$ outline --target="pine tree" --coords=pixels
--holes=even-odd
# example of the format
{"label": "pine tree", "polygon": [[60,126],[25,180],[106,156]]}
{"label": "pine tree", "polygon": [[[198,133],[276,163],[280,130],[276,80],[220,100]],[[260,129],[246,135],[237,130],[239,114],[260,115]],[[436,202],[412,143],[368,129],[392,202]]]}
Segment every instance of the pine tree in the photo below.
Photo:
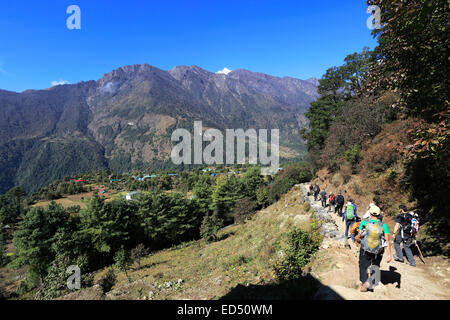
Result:
{"label": "pine tree", "polygon": [[14,243],[17,249],[17,256],[13,264],[19,267],[24,265],[28,265],[30,270],[38,274],[41,280],[46,276],[48,267],[50,263],[54,258],[54,253],[51,245],[55,242],[54,237],[59,228],[63,227],[68,220],[68,216],[62,206],[52,202],[47,208],[35,207],[28,211],[23,220],[19,225],[19,228],[14,235]]}
{"label": "pine tree", "polygon": [[115,253],[114,257],[115,265],[120,271],[125,272],[125,274],[129,282],[131,281],[127,272],[132,262],[128,251],[125,250],[123,246]]}

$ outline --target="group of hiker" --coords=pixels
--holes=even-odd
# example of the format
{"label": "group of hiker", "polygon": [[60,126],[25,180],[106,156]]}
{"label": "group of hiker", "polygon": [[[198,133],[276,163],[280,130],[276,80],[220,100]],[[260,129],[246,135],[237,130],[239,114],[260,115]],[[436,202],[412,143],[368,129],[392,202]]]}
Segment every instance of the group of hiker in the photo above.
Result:
{"label": "group of hiker", "polygon": [[[360,292],[367,292],[370,286],[368,268],[375,266],[379,268],[386,247],[387,250],[387,257],[386,262],[390,263],[392,259],[389,228],[383,221],[383,214],[380,208],[373,203],[370,204],[362,218],[357,215],[357,206],[350,197],[345,205],[345,199],[341,192],[336,195],[332,192],[327,195],[326,190],[321,191],[319,185],[310,185],[309,191],[309,195],[313,195],[316,202],[320,200],[322,207],[326,208],[328,205],[328,212],[333,212],[339,216],[345,224],[345,235],[346,239],[352,239],[356,246],[360,247],[359,258],[360,279],[361,283]],[[416,265],[411,248],[415,241],[415,237],[419,229],[419,224],[418,215],[412,211],[408,211],[405,205],[399,205],[399,213],[395,219],[394,236],[394,246],[395,250],[394,261],[400,262],[404,262],[401,244],[403,244],[407,260],[410,266],[416,267]]]}

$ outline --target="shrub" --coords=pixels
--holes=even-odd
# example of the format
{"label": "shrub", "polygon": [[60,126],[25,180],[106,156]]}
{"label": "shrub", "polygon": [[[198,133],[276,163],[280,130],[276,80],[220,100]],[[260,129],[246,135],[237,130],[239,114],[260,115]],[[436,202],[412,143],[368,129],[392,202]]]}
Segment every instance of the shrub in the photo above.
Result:
{"label": "shrub", "polygon": [[274,183],[270,186],[268,194],[268,197],[269,203],[273,203],[279,200],[282,194],[284,194],[288,192],[296,182],[292,179],[276,179]]}
{"label": "shrub", "polygon": [[353,165],[355,165],[360,161],[361,157],[361,151],[359,146],[357,145],[353,145],[348,149],[346,150],[344,155],[345,155],[346,160],[350,162]]}
{"label": "shrub", "polygon": [[281,259],[274,264],[274,269],[277,279],[281,281],[298,279],[302,274],[303,268],[310,262],[313,255],[318,249],[319,247],[318,241],[313,238],[308,232],[295,228],[287,235],[287,245],[285,248],[284,253]]}
{"label": "shrub", "polygon": [[270,204],[269,199],[268,188],[265,186],[260,186],[256,192],[256,203],[259,208],[264,208],[268,206]]}
{"label": "shrub", "polygon": [[361,184],[355,182],[355,183],[352,184],[352,188],[355,194],[360,196],[364,196],[365,194],[363,187]]}
{"label": "shrub", "polygon": [[389,182],[394,183],[398,176],[398,174],[396,170],[391,168],[391,169],[388,170],[387,174],[387,178]]}
{"label": "shrub", "polygon": [[380,172],[384,172],[390,166],[400,159],[400,154],[396,150],[395,145],[388,143],[386,144],[380,143],[375,144],[365,152],[363,164],[371,171]]}
{"label": "shrub", "polygon": [[216,214],[214,214],[210,215],[208,214],[204,216],[200,229],[200,233],[201,237],[207,241],[215,241],[217,238],[217,233],[224,224],[223,220],[219,218]]}
{"label": "shrub", "polygon": [[130,266],[132,261],[128,251],[126,251],[123,247],[117,251],[114,256],[115,266],[121,271],[125,272],[127,278],[130,283],[130,279],[127,272]]}
{"label": "shrub", "polygon": [[140,269],[141,263],[141,258],[147,255],[148,255],[149,251],[144,245],[145,244],[138,244],[136,247],[131,250],[131,259],[138,262],[138,266]]}
{"label": "shrub", "polygon": [[235,223],[242,223],[246,221],[244,220],[250,219],[253,215],[255,211],[256,207],[256,203],[253,201],[248,197],[244,197],[244,198],[238,200],[235,205],[233,213],[234,215],[234,219]]}
{"label": "shrub", "polygon": [[103,294],[105,294],[110,291],[115,284],[117,279],[115,273],[113,269],[109,269],[105,275],[101,278],[98,284],[99,284],[102,290]]}
{"label": "shrub", "polygon": [[340,166],[340,172],[343,178],[344,183],[346,183],[350,180],[352,173],[352,168],[350,164],[349,163],[345,163]]}

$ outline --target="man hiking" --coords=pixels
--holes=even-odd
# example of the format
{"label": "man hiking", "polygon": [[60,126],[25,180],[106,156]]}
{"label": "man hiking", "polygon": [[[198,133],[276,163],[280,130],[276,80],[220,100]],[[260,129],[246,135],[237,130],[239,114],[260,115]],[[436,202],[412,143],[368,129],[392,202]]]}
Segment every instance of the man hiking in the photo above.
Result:
{"label": "man hiking", "polygon": [[405,252],[409,265],[415,267],[416,265],[412,252],[411,247],[413,243],[413,231],[411,226],[413,217],[411,214],[407,213],[407,209],[405,205],[399,205],[400,214],[394,219],[396,223],[394,229],[394,246],[396,253],[393,260],[404,263],[403,257],[403,253],[400,245],[403,243],[403,248]]}
{"label": "man hiking", "polygon": [[326,191],[324,190],[320,192],[320,198],[322,207],[326,208],[324,207],[326,207],[326,202],[327,198]]}
{"label": "man hiking", "polygon": [[342,216],[342,212],[343,206],[345,202],[345,200],[341,192],[338,192],[338,194],[336,198],[336,202],[335,213],[336,213],[340,216]]}
{"label": "man hiking", "polygon": [[380,208],[374,205],[369,208],[370,217],[369,220],[363,220],[360,225],[360,239],[361,237],[359,260],[359,269],[361,285],[360,290],[362,292],[367,292],[370,285],[368,279],[368,268],[375,265],[378,271],[371,268],[370,272],[374,271],[375,273],[379,272],[380,265],[384,251],[384,247],[387,247],[388,255],[386,262],[389,263],[392,259],[390,242],[389,241],[389,230],[386,224],[380,221],[378,218],[381,212]]}
{"label": "man hiking", "polygon": [[328,199],[329,205],[328,212],[332,211],[331,212],[335,211],[335,206],[336,196],[332,191],[329,195]]}
{"label": "man hiking", "polygon": [[317,201],[317,198],[320,192],[320,187],[316,184],[315,183],[314,190],[314,200]]}
{"label": "man hiking", "polygon": [[349,200],[346,206],[342,219],[343,223],[345,221],[346,226],[345,233],[345,237],[348,238],[348,231],[352,224],[359,218],[357,215],[357,209],[355,204],[354,204],[352,199],[349,199]]}

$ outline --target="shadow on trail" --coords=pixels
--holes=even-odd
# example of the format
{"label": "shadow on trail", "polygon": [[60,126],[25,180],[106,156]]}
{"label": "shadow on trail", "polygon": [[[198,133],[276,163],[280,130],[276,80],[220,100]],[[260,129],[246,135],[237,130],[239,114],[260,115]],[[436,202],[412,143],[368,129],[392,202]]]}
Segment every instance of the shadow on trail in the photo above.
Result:
{"label": "shadow on trail", "polygon": [[220,298],[220,300],[318,300],[343,300],[343,298],[329,287],[322,285],[322,283],[311,275],[308,274],[298,279],[290,281],[283,281],[278,283],[274,283],[262,285],[253,285],[245,286],[240,284],[230,290],[227,294]]}
{"label": "shadow on trail", "polygon": [[401,274],[395,271],[398,269],[390,265],[389,270],[390,271],[381,270],[380,273],[380,280],[383,285],[397,283],[396,288],[400,288],[401,282]]}

